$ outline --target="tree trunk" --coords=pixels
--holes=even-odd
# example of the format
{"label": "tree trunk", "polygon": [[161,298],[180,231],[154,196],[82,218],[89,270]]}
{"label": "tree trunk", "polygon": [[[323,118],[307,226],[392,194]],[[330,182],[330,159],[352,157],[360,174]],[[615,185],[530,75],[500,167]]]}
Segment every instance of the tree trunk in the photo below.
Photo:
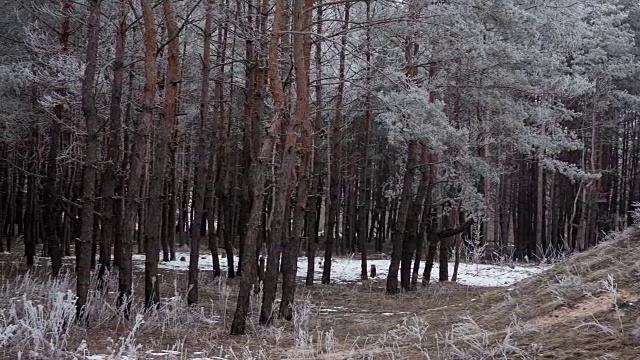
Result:
{"label": "tree trunk", "polygon": [[329,195],[327,221],[327,225],[324,232],[325,238],[324,259],[322,279],[322,284],[329,284],[331,280],[331,270],[332,254],[334,250],[335,237],[340,236],[337,227],[339,218],[340,200],[340,161],[342,130],[344,120],[343,107],[345,82],[346,56],[347,32],[349,26],[350,8],[350,3],[345,3],[344,21],[342,28],[343,33],[341,39],[341,44],[339,58],[339,78],[336,103],[336,111],[331,123],[329,132],[331,140],[327,145],[329,150],[327,153],[327,163],[329,171]]}
{"label": "tree trunk", "polygon": [[216,54],[217,70],[214,81],[214,117],[216,132],[217,149],[216,154],[217,159],[216,164],[217,167],[215,177],[217,195],[220,202],[220,209],[218,221],[218,232],[224,244],[228,267],[227,276],[232,279],[237,275],[235,270],[234,253],[235,232],[233,228],[234,208],[233,197],[231,193],[230,186],[230,154],[228,137],[229,129],[229,123],[225,117],[222,108],[224,101],[223,87],[224,83],[224,63],[226,59],[226,30],[227,22],[218,28],[218,50]]}
{"label": "tree trunk", "polygon": [[473,224],[473,220],[471,219],[456,228],[443,230],[437,233],[437,237],[439,238],[440,242],[440,252],[439,275],[439,281],[444,282],[449,281],[448,270],[448,263],[451,243],[448,239],[453,236],[457,235],[465,231]]}
{"label": "tree trunk", "polygon": [[[136,126],[132,141],[132,148],[130,156],[129,180],[125,213],[124,232],[122,242],[122,250],[121,265],[119,275],[119,290],[118,307],[123,309],[125,318],[128,318],[131,304],[132,284],[132,265],[133,239],[136,233],[136,224],[140,232],[144,218],[138,216],[142,193],[145,162],[153,118],[153,112],[155,104],[156,82],[156,63],[155,24],[152,5],[150,0],[141,0],[145,27],[144,39],[145,47],[145,82],[142,103],[142,123]],[[145,268],[147,268],[147,262],[151,259],[145,259]]]}
{"label": "tree trunk", "polygon": [[268,248],[267,261],[263,287],[263,299],[260,316],[260,324],[267,324],[271,322],[272,318],[272,309],[275,299],[277,291],[277,287],[280,271],[280,262],[282,250],[283,239],[286,235],[285,227],[289,226],[287,221],[290,220],[286,215],[295,179],[294,170],[295,156],[293,147],[295,146],[295,135],[288,125],[288,133],[292,139],[287,139],[283,156],[282,163],[277,170],[277,174],[274,180],[276,189],[274,199],[270,236],[268,243]]}
{"label": "tree trunk", "polygon": [[[367,255],[368,231],[368,224],[370,201],[369,160],[370,132],[372,118],[371,105],[371,93],[368,91],[365,98],[364,133],[362,144],[362,165],[360,169],[360,179],[359,212],[358,216],[359,220],[358,238],[358,242],[361,254],[361,269],[360,280],[367,280],[368,276]],[[370,85],[372,80],[371,57],[371,29],[369,25],[371,18],[370,0],[366,0],[366,7],[367,26],[366,37],[366,52],[365,56],[366,64],[366,79],[367,89]]]}
{"label": "tree trunk", "polygon": [[[145,257],[145,307],[149,309],[158,306],[160,299],[160,284],[158,273],[159,251],[161,227],[163,194],[163,188],[166,172],[168,153],[168,147],[175,124],[178,101],[178,87],[180,79],[179,48],[178,30],[173,2],[169,0],[163,0],[162,4],[167,30],[168,45],[167,60],[167,73],[164,94],[163,115],[156,128],[155,149],[148,193],[149,203],[146,216]],[[143,16],[145,31],[145,67],[152,67],[155,71],[157,46],[155,39],[155,18],[150,0],[142,0]],[[155,84],[146,90],[154,93],[145,95],[152,101],[155,97]]]}
{"label": "tree trunk", "polygon": [[118,22],[115,43],[115,56],[113,66],[113,79],[111,92],[110,115],[110,125],[107,146],[107,158],[102,177],[102,198],[103,206],[101,224],[100,248],[98,280],[98,290],[105,290],[108,281],[107,277],[111,266],[111,251],[114,240],[116,229],[120,227],[119,218],[114,215],[118,213],[118,202],[115,198],[118,181],[118,174],[122,142],[121,138],[122,116],[121,103],[123,91],[124,67],[124,57],[125,53],[128,7],[125,0],[118,0]]}
{"label": "tree trunk", "polygon": [[[537,172],[536,191],[537,189],[536,198],[536,246],[535,253],[538,260],[542,259],[544,256],[543,232],[544,202],[545,193],[544,188],[544,168],[542,162],[542,154],[539,154],[537,164]],[[541,130],[544,131],[544,125]]]}
{"label": "tree trunk", "polygon": [[176,214],[177,210],[178,190],[178,184],[177,171],[178,167],[177,160],[177,145],[176,143],[178,135],[177,129],[174,129],[173,140],[171,141],[170,152],[170,159],[172,164],[169,182],[169,196],[167,208],[168,208],[167,221],[167,233],[168,237],[167,241],[167,245],[169,249],[169,261],[176,261],[176,250],[177,218]]}
{"label": "tree trunk", "polygon": [[203,50],[202,61],[202,71],[200,101],[200,121],[199,130],[197,136],[198,149],[196,153],[195,177],[193,191],[194,222],[191,227],[191,243],[188,282],[188,293],[187,298],[188,304],[194,304],[198,302],[198,273],[199,251],[204,207],[207,168],[208,160],[206,137],[206,126],[209,120],[209,82],[211,57],[212,13],[213,2],[208,0],[206,4]]}
{"label": "tree trunk", "polygon": [[[411,204],[408,213],[405,227],[406,227],[403,245],[401,263],[401,286],[404,291],[409,291],[415,289],[412,285],[411,278],[412,270],[411,266],[414,255],[418,252],[419,242],[421,237],[419,232],[420,216],[424,207],[430,208],[430,200],[433,180],[432,175],[429,170],[431,167],[428,163],[429,159],[427,145],[423,143],[421,146],[420,165],[422,174],[416,198]],[[420,257],[416,257],[413,273],[419,273]]]}
{"label": "tree trunk", "polygon": [[270,37],[268,49],[268,70],[270,83],[275,105],[275,109],[272,120],[266,130],[266,135],[262,142],[258,158],[252,162],[249,174],[254,182],[252,205],[247,226],[247,233],[244,244],[244,250],[241,260],[244,269],[240,284],[236,309],[231,327],[231,335],[243,335],[246,330],[246,320],[249,309],[251,291],[255,283],[257,268],[256,250],[261,226],[262,214],[264,203],[265,182],[268,162],[270,162],[272,152],[281,131],[282,123],[282,111],[284,107],[284,94],[278,70],[279,62],[279,44],[282,34],[284,15],[284,0],[277,0],[273,24],[273,30]]}
{"label": "tree trunk", "polygon": [[[320,227],[320,214],[322,207],[322,166],[323,168],[320,146],[322,140],[320,135],[323,125],[322,112],[323,102],[322,42],[321,38],[316,38],[314,46],[315,78],[315,100],[314,133],[316,134],[314,138],[313,169],[313,177],[310,189],[311,197],[309,201],[307,240],[307,263],[306,286],[311,286],[314,284],[315,272],[315,264],[316,252]],[[316,23],[316,32],[320,34],[323,30],[322,20],[323,18],[323,11],[322,0],[316,0],[317,4]],[[325,228],[325,240],[327,234]]]}
{"label": "tree trunk", "polygon": [[[458,274],[460,258],[460,252],[462,237],[461,235],[456,235],[453,240],[454,258],[454,268],[453,273],[451,277],[451,282],[456,282]],[[458,226],[460,219],[460,205],[456,208],[454,226]],[[489,226],[488,221],[486,226]],[[494,235],[495,237],[495,232]]]}
{"label": "tree trunk", "polygon": [[298,186],[295,206],[293,210],[293,227],[291,235],[283,250],[283,274],[282,299],[279,310],[280,316],[288,320],[292,320],[292,306],[294,299],[296,287],[297,264],[298,254],[304,233],[304,219],[307,208],[307,200],[309,189],[309,175],[312,165],[312,130],[309,106],[309,83],[311,42],[309,32],[311,21],[311,12],[314,0],[294,0],[293,9],[293,53],[296,87],[296,102],[293,116],[294,132],[301,134],[299,139],[300,159],[298,173]]}
{"label": "tree trunk", "polygon": [[403,180],[403,185],[399,208],[393,234],[393,245],[389,270],[387,278],[386,287],[387,293],[392,294],[398,293],[398,273],[402,256],[403,247],[403,243],[405,235],[406,225],[409,208],[412,202],[413,194],[413,190],[414,174],[416,166],[417,154],[417,141],[411,140],[408,145],[408,151],[406,168]]}
{"label": "tree trunk", "polygon": [[207,182],[207,196],[205,196],[207,207],[208,238],[208,246],[212,256],[213,278],[217,277],[221,275],[221,271],[218,253],[217,232],[217,228],[215,225],[216,201],[213,195],[214,193],[212,177],[211,175],[213,167],[212,160],[214,156],[210,156],[209,171]]}
{"label": "tree trunk", "polygon": [[[44,183],[44,223],[52,269],[52,277],[57,277],[62,266],[62,252],[59,233],[58,232],[58,224],[60,216],[59,191],[56,185],[57,179],[57,171],[58,163],[57,159],[62,135],[62,124],[64,113],[64,104],[59,104],[54,107],[54,113],[55,117],[51,124],[49,150],[47,160],[46,177]],[[73,30],[71,26],[71,17],[73,9],[73,5],[71,1],[64,1],[62,5],[63,16],[59,34],[59,41],[63,52],[67,52],[69,47],[69,39]],[[58,90],[63,93],[63,89]]]}
{"label": "tree trunk", "polygon": [[82,109],[85,119],[87,136],[85,142],[85,157],[82,181],[83,195],[80,238],[78,242],[77,257],[77,319],[82,317],[87,300],[90,283],[91,259],[91,249],[94,221],[94,210],[96,175],[96,168],[98,157],[98,140],[97,136],[98,118],[95,100],[96,96],[94,87],[97,68],[100,25],[100,0],[89,0],[89,12],[87,22],[88,31],[87,40],[87,53],[85,70],[82,85]]}
{"label": "tree trunk", "polygon": [[425,265],[422,282],[422,287],[426,287],[430,282],[431,278],[431,274],[434,262],[436,251],[437,253],[438,244],[440,240],[436,233],[430,229],[426,236],[427,236],[427,251]]}
{"label": "tree trunk", "polygon": [[[284,264],[281,266],[281,256],[284,244],[288,243],[288,230],[290,222],[289,210],[291,196],[295,188],[295,166],[297,162],[297,155],[296,146],[297,140],[295,119],[291,119],[285,114],[285,110],[288,106],[287,92],[282,87],[280,78],[274,81],[273,74],[270,73],[271,88],[276,107],[275,111],[283,117],[283,124],[285,128],[283,135],[284,141],[281,158],[281,164],[275,169],[273,204],[271,216],[271,226],[263,293],[263,301],[260,316],[260,323],[265,324],[270,323],[272,319],[272,308],[276,296],[278,279]],[[284,26],[286,30],[288,20],[284,19]],[[284,47],[285,39],[283,39],[281,47]]]}

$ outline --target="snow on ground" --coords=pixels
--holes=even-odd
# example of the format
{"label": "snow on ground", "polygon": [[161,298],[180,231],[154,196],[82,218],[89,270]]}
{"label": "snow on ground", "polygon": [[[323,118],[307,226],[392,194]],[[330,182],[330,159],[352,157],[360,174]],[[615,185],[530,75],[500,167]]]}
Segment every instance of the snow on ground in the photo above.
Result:
{"label": "snow on ground", "polygon": [[[458,283],[465,285],[487,287],[509,286],[524,279],[538,274],[549,268],[548,266],[521,266],[482,264],[460,263],[458,271]],[[331,278],[333,282],[344,282],[359,281],[361,265],[359,257],[344,258],[333,258]],[[188,271],[189,263],[189,252],[177,252],[175,261],[161,262],[158,267],[162,269],[181,271]],[[368,260],[368,266],[375,265],[377,270],[377,278],[386,278],[390,261],[389,259],[381,260]],[[213,270],[212,255],[200,255],[199,264],[199,270]],[[307,269],[307,257],[300,257],[298,261],[298,277],[305,277]],[[315,276],[316,281],[321,281],[323,265],[323,258],[316,259]],[[144,269],[144,255],[134,255],[134,265],[139,269]],[[438,264],[434,264],[432,272],[432,280],[437,281],[438,271]],[[227,257],[220,256],[221,270],[225,270],[227,266]],[[449,276],[453,274],[453,263],[449,263]],[[237,266],[238,260],[237,255],[234,259],[234,265]],[[422,261],[420,275],[426,264]]]}

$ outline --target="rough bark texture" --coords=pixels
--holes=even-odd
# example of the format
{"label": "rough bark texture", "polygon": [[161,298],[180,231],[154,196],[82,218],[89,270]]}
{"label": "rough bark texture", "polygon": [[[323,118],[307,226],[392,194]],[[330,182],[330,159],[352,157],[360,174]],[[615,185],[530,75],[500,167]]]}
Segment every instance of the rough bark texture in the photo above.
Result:
{"label": "rough bark texture", "polygon": [[[420,217],[422,212],[423,206],[431,206],[427,200],[430,198],[432,181],[428,169],[428,148],[426,144],[421,144],[420,164],[422,176],[420,182],[417,195],[410,205],[405,226],[406,230],[403,242],[401,264],[401,286],[404,291],[409,291],[413,289],[411,282],[411,277],[412,271],[411,267],[414,255],[418,249],[418,244],[420,237],[419,229]],[[417,256],[414,266],[416,268],[415,272],[418,272],[420,258]]]}
{"label": "rough bark texture", "polygon": [[294,129],[295,133],[300,133],[299,145],[300,157],[297,180],[298,184],[295,206],[293,210],[293,230],[288,242],[284,247],[282,270],[283,275],[282,298],[279,311],[280,316],[288,320],[292,320],[292,306],[295,294],[296,286],[297,264],[298,254],[304,233],[305,214],[307,209],[307,200],[309,189],[309,173],[311,169],[312,153],[312,130],[309,107],[309,81],[311,44],[308,32],[311,20],[311,9],[314,0],[295,0],[293,6],[293,52],[296,88],[296,97],[295,110],[293,116]]}
{"label": "rough bark texture", "polygon": [[[169,0],[163,0],[162,6],[166,24],[168,42],[166,83],[164,87],[164,93],[163,116],[159,118],[155,131],[155,148],[148,192],[149,199],[146,217],[145,250],[145,305],[147,309],[157,306],[160,300],[160,291],[158,273],[163,195],[163,189],[166,173],[168,154],[168,148],[176,118],[178,99],[178,87],[180,79],[179,48],[178,30],[173,2]],[[157,65],[155,56],[157,52],[155,20],[151,1],[142,0],[143,16],[145,31],[145,73],[151,71],[147,67],[155,69]],[[145,100],[155,100],[155,84],[153,84],[153,97]],[[145,87],[145,96],[149,96],[146,92],[152,90]],[[145,82],[149,79],[145,76]]]}
{"label": "rough bark texture", "polygon": [[[276,297],[278,280],[281,272],[281,262],[282,246],[288,233],[289,222],[288,209],[290,205],[290,200],[295,184],[296,142],[297,138],[293,128],[293,124],[285,113],[287,105],[287,96],[279,74],[272,72],[270,67],[269,77],[271,89],[277,115],[281,117],[285,128],[284,135],[284,141],[281,164],[275,171],[274,185],[275,189],[272,199],[273,204],[270,236],[268,240],[268,251],[263,292],[263,299],[260,316],[260,323],[269,323],[272,318],[272,307]],[[284,8],[280,10],[276,2],[276,17],[279,10],[284,12]],[[282,13],[283,26],[287,22]],[[271,47],[269,51],[270,63],[272,58]]]}
{"label": "rough bark texture", "polygon": [[94,85],[96,76],[100,25],[100,0],[89,0],[89,13],[87,21],[88,33],[87,37],[86,64],[82,86],[82,109],[85,119],[86,128],[85,155],[82,180],[83,201],[82,205],[80,238],[78,242],[77,257],[77,317],[80,319],[86,305],[90,283],[91,259],[91,247],[93,235],[96,173],[96,164],[98,157],[98,141],[97,137],[98,117],[96,106]]}
{"label": "rough bark texture", "polygon": [[257,242],[261,228],[262,213],[264,202],[265,185],[267,166],[271,160],[271,155],[282,126],[282,116],[281,111],[284,107],[284,95],[278,71],[279,59],[279,44],[282,34],[284,15],[284,0],[277,0],[276,5],[272,32],[270,37],[268,51],[268,71],[270,84],[276,107],[271,121],[266,130],[266,135],[262,141],[259,154],[256,160],[252,162],[249,173],[254,182],[252,204],[247,227],[247,232],[244,244],[244,251],[241,258],[243,273],[240,284],[236,309],[231,327],[231,335],[243,335],[246,330],[246,320],[249,308],[251,291],[255,283],[257,272],[257,261],[256,256]]}
{"label": "rough bark texture", "polygon": [[[59,104],[54,107],[53,111],[55,116],[51,123],[50,132],[50,141],[46,167],[46,177],[44,181],[44,190],[43,194],[44,206],[44,223],[45,233],[49,254],[51,261],[52,277],[58,277],[62,264],[62,253],[59,229],[60,205],[58,196],[59,192],[57,184],[58,168],[58,154],[60,146],[62,134],[62,122],[64,119],[64,105]],[[63,15],[59,33],[59,41],[63,52],[68,51],[70,36],[72,32],[71,17],[73,9],[73,5],[71,1],[64,1],[62,5],[62,11]],[[59,89],[60,94],[64,92],[64,89]]]}
{"label": "rough bark texture", "polygon": [[408,153],[405,173],[403,179],[403,187],[397,217],[393,234],[393,238],[392,251],[390,265],[386,283],[386,291],[390,294],[396,294],[398,291],[398,273],[402,256],[403,247],[403,243],[405,235],[407,217],[413,196],[413,185],[417,159],[417,150],[418,144],[414,141],[410,141],[408,145]]}
{"label": "rough bark texture", "polygon": [[328,149],[327,163],[329,170],[329,195],[327,221],[327,225],[325,229],[325,239],[324,258],[322,280],[322,284],[329,284],[331,280],[331,263],[336,240],[341,235],[337,228],[339,219],[340,199],[340,161],[342,130],[344,119],[343,108],[345,81],[347,30],[350,16],[350,3],[345,3],[344,23],[342,28],[344,32],[341,38],[341,44],[339,58],[339,81],[337,90],[336,109],[335,114],[330,125],[330,136],[331,140]]}
{"label": "rough bark texture", "polygon": [[101,179],[102,203],[102,211],[100,243],[100,248],[98,280],[98,288],[104,290],[107,284],[107,277],[111,267],[111,249],[115,242],[116,229],[121,227],[120,221],[122,217],[115,215],[120,212],[118,201],[114,198],[119,178],[118,174],[120,167],[122,140],[121,134],[122,116],[121,104],[122,100],[124,75],[124,62],[126,35],[128,7],[125,0],[118,0],[118,22],[115,43],[115,56],[113,66],[113,79],[111,93],[110,116],[110,124],[107,143],[107,157]]}
{"label": "rough bark texture", "polygon": [[[315,64],[315,101],[314,134],[315,132],[313,151],[313,177],[310,189],[311,198],[309,200],[307,243],[307,256],[308,260],[306,279],[305,283],[307,287],[314,284],[316,251],[320,228],[320,213],[322,208],[323,166],[322,157],[320,149],[321,139],[321,130],[323,126],[323,121],[321,109],[323,105],[322,60],[322,40],[319,38],[315,40],[314,60]],[[323,13],[322,0],[317,0],[316,29],[316,33],[322,33],[323,29],[322,23]]]}
{"label": "rough bark texture", "polygon": [[198,266],[202,222],[204,214],[204,208],[206,181],[208,158],[206,138],[206,127],[209,120],[209,83],[211,56],[212,15],[212,1],[207,1],[206,7],[202,61],[200,104],[200,124],[197,138],[198,148],[196,154],[195,178],[194,182],[193,193],[194,222],[192,223],[191,232],[190,257],[188,281],[188,294],[187,298],[188,304],[193,304],[198,302]]}
{"label": "rough bark texture", "polygon": [[[119,280],[119,299],[118,303],[125,311],[125,317],[128,317],[129,309],[131,304],[132,284],[132,262],[133,240],[136,233],[136,224],[140,225],[138,233],[143,231],[142,226],[145,220],[142,216],[138,216],[144,182],[146,156],[153,118],[157,81],[155,17],[153,13],[152,1],[148,0],[140,0],[143,11],[145,56],[144,67],[144,74],[145,80],[142,101],[142,123],[137,125],[135,130],[130,158],[130,166],[125,221],[122,245],[122,253]],[[148,262],[152,262],[160,255],[156,254],[155,256],[147,257],[145,261],[145,278],[149,277],[147,268],[151,267]],[[153,293],[153,283],[149,284],[151,289],[147,290],[145,282],[145,294]],[[144,302],[149,305],[149,301]]]}

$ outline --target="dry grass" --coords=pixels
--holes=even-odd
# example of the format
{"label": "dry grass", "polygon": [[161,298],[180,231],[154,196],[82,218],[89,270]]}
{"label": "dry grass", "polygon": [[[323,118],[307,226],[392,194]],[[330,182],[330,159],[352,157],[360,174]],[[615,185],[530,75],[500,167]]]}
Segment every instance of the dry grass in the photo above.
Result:
{"label": "dry grass", "polygon": [[[576,255],[540,275],[523,281],[510,289],[501,289],[483,294],[476,301],[464,303],[460,308],[441,313],[443,317],[452,317],[443,323],[426,312],[420,314],[427,322],[444,334],[436,342],[426,345],[433,358],[478,359],[508,358],[599,359],[640,359],[640,281],[640,229],[631,228],[620,234],[613,235],[610,239],[594,249]],[[405,344],[402,349],[410,349],[413,344]]]}
{"label": "dry grass", "polygon": [[[596,248],[573,256],[539,276],[528,279],[508,289],[465,289],[453,284],[440,285],[414,293],[403,294],[398,298],[381,296],[369,301],[379,308],[390,306],[409,310],[392,325],[381,317],[369,319],[370,335],[358,342],[357,346],[345,347],[323,357],[329,359],[365,357],[403,359],[429,358],[436,359],[531,359],[541,358],[566,359],[640,359],[640,234],[638,228],[631,228],[620,234],[616,234]],[[354,331],[368,327],[351,320],[347,327]],[[352,302],[358,302],[362,297],[354,296]]]}
{"label": "dry grass", "polygon": [[[234,338],[228,334],[237,292],[237,279],[213,278],[209,272],[202,272],[200,305],[189,307],[184,302],[187,273],[163,272],[161,286],[163,307],[157,313],[143,315],[139,301],[129,322],[118,317],[113,293],[93,297],[88,326],[73,325],[57,339],[55,358],[82,358],[87,354],[108,354],[114,359],[139,358],[187,359],[197,357],[240,359],[496,359],[527,359],[542,358],[565,359],[640,359],[640,308],[636,304],[640,299],[640,230],[630,229],[594,249],[574,256],[537,277],[528,279],[508,289],[475,288],[454,284],[433,284],[428,288],[392,296],[385,295],[384,281],[375,280],[348,284],[299,287],[293,322],[277,321],[270,327],[257,326],[260,297],[253,297],[248,336]],[[34,304],[50,304],[51,294],[74,289],[71,273],[55,284],[47,280],[47,269],[38,267],[26,276],[19,259],[10,259],[2,258],[2,283],[0,301],[2,308],[19,305],[15,298],[29,299]],[[18,348],[3,347],[0,357],[16,358]],[[142,284],[141,273],[135,272],[135,284]],[[142,294],[142,288],[135,288],[135,294]],[[23,345],[33,347],[33,342],[25,341]],[[23,358],[29,358],[29,352],[23,350]],[[115,276],[110,288],[116,289]]]}

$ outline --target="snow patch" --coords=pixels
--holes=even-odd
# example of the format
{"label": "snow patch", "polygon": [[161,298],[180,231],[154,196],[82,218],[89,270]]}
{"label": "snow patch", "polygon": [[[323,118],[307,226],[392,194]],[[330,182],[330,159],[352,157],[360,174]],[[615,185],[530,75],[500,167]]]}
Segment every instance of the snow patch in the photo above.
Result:
{"label": "snow patch", "polygon": [[[551,267],[547,265],[526,266],[460,263],[459,266],[457,283],[470,286],[489,287],[507,287],[546,270]],[[338,283],[345,282],[355,282],[360,281],[361,263],[359,258],[353,257],[349,258],[334,258],[332,262],[331,280]],[[159,263],[159,268],[168,270],[183,271],[188,271],[189,263],[189,252],[180,252],[175,254],[177,259],[184,258],[184,261],[177,260]],[[368,260],[368,266],[375,265],[377,270],[376,279],[383,279],[387,276],[390,260],[386,259]],[[201,255],[199,261],[199,270],[213,270],[213,261],[210,255],[205,256]],[[298,277],[305,277],[307,269],[307,257],[300,257],[298,261]],[[144,269],[144,255],[133,255],[134,265],[137,269]],[[321,281],[323,265],[322,259],[316,263],[314,274],[317,281]],[[432,281],[437,281],[437,277],[439,265],[435,263],[432,270]],[[227,269],[227,258],[223,256],[220,260],[221,270]],[[449,275],[453,274],[454,263],[449,263]],[[421,264],[421,273],[425,266],[424,260]],[[238,264],[237,255],[234,260],[234,265]]]}

